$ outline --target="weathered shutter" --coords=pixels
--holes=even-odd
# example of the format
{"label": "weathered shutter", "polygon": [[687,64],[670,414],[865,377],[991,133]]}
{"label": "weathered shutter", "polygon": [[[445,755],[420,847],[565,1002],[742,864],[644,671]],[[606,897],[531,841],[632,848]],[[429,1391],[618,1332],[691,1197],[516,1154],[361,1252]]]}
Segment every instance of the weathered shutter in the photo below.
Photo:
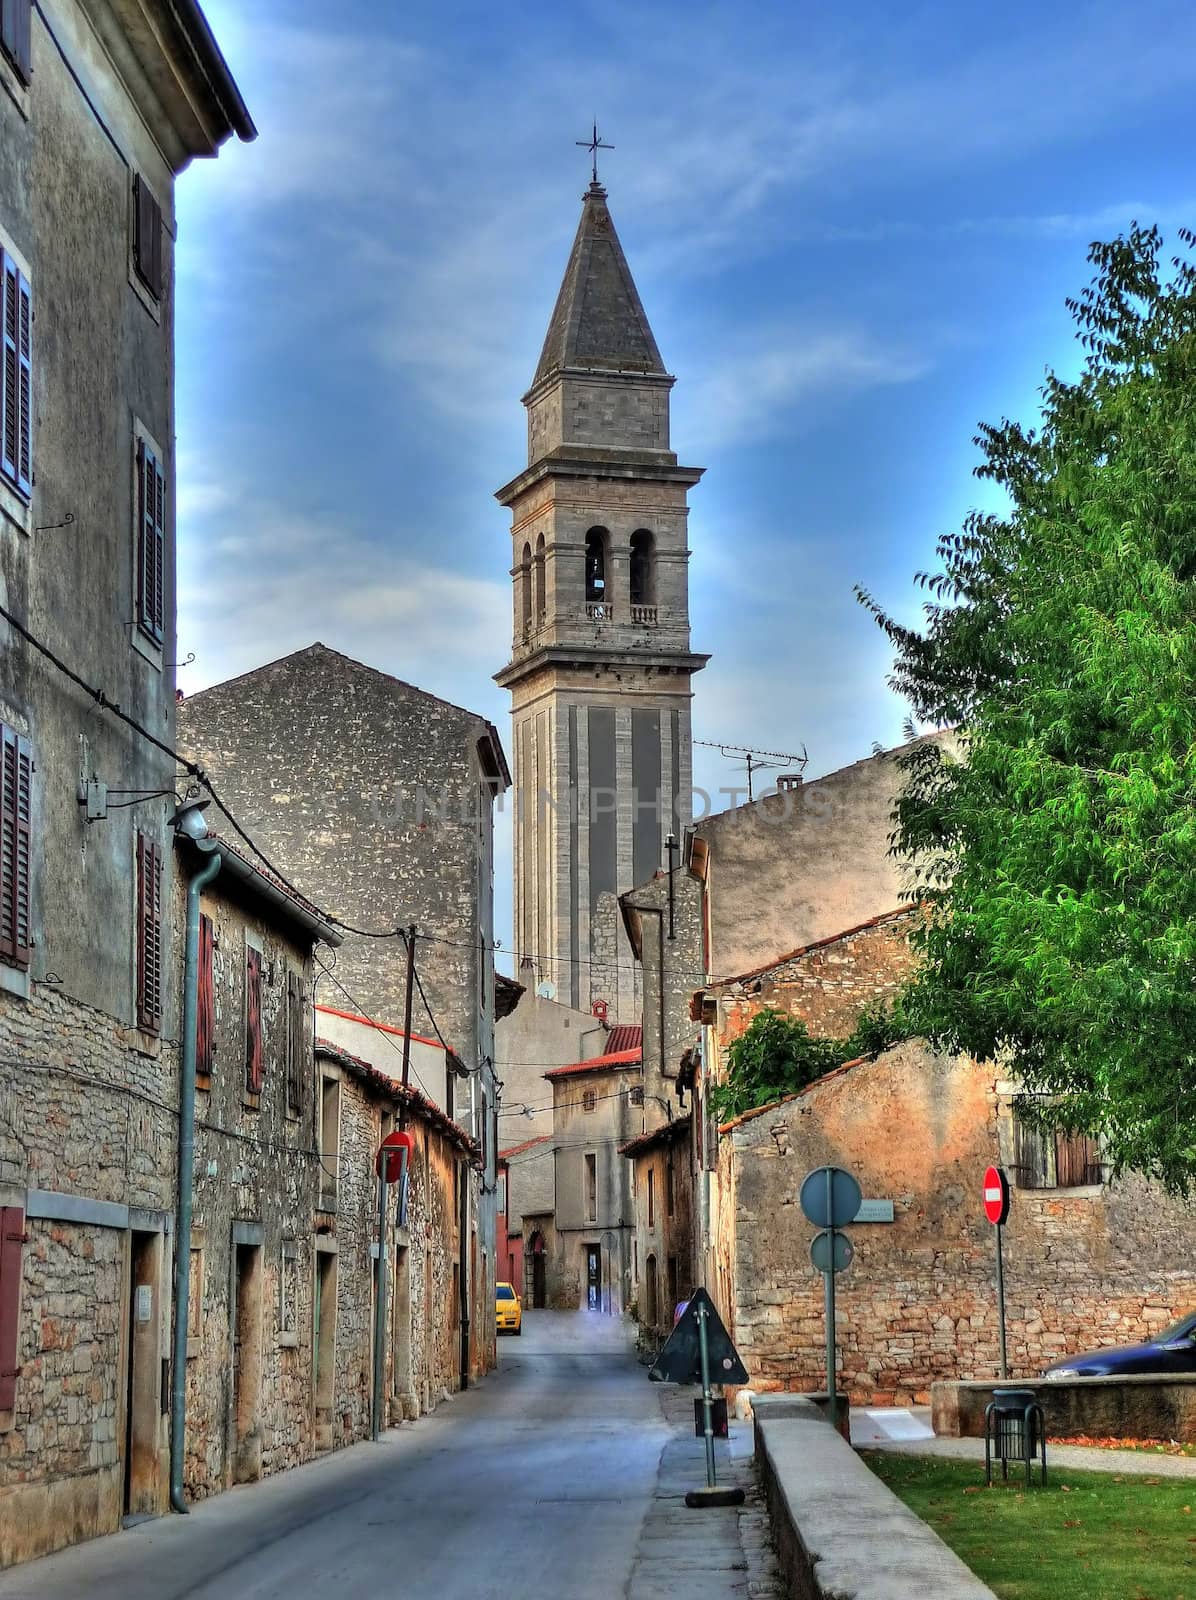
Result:
{"label": "weathered shutter", "polygon": [[26,969],[31,959],[32,757],[28,742],[9,727],[0,725],[0,958],[15,966]]}
{"label": "weathered shutter", "polygon": [[262,962],[261,953],[251,946],[247,951],[246,974],[246,1044],[245,1054],[246,1074],[246,1090],[256,1096],[261,1093],[263,1078],[263,1065],[261,1011],[261,990]]}
{"label": "weathered shutter", "polygon": [[1102,1182],[1103,1176],[1098,1147],[1095,1141],[1086,1135],[1060,1132],[1055,1135],[1056,1185],[1061,1188],[1083,1186]]}
{"label": "weathered shutter", "polygon": [[20,274],[12,258],[0,250],[0,268],[3,277],[0,310],[0,330],[2,337],[3,371],[0,387],[0,461],[4,474],[15,483],[18,471],[20,428],[20,396],[19,379],[20,365],[18,349]]}
{"label": "weathered shutter", "polygon": [[162,882],[163,860],[160,847],[144,835],[138,834],[138,953],[137,1020],[139,1028],[157,1034],[161,1029],[163,972]]}
{"label": "weathered shutter", "polygon": [[31,80],[31,26],[32,0],[0,0],[0,41],[5,53],[15,65],[22,80],[28,84]]}
{"label": "weathered shutter", "polygon": [[1048,1154],[1049,1146],[1041,1131],[1031,1124],[1015,1117],[1015,1170],[1017,1187],[1035,1189],[1049,1186]]}
{"label": "weathered shutter", "polygon": [[211,1075],[214,1063],[214,972],[213,961],[214,939],[212,920],[201,913],[199,927],[197,1007],[196,1018],[196,1072],[206,1077]]}
{"label": "weathered shutter", "polygon": [[15,1207],[0,1207],[0,1413],[14,1409],[16,1392],[20,1294],[22,1265],[22,1248],[25,1241],[23,1209]]}
{"label": "weathered shutter", "polygon": [[159,203],[144,179],[139,174],[135,180],[134,231],[134,263],[140,277],[155,298],[161,299],[162,287],[162,215]]}
{"label": "weathered shutter", "polygon": [[287,1101],[288,1109],[295,1115],[302,1116],[307,1057],[303,978],[299,973],[289,972],[288,977],[288,1052]]}
{"label": "weathered shutter", "polygon": [[162,643],[165,611],[164,578],[165,548],[165,483],[161,465],[150,447],[142,440],[138,445],[138,545],[137,558],[138,580],[138,623],[142,630],[157,643]]}

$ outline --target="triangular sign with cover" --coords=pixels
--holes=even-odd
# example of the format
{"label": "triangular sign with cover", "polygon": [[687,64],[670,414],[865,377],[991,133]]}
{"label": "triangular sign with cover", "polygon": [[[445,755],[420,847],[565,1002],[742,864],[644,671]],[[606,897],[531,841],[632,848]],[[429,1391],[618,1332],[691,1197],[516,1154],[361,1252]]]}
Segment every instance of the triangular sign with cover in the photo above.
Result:
{"label": "triangular sign with cover", "polygon": [[702,1383],[698,1309],[704,1307],[706,1314],[706,1331],[709,1378],[712,1384],[745,1384],[748,1380],[748,1374],[706,1290],[700,1287],[694,1290],[684,1313],[648,1373],[652,1381],[686,1384]]}

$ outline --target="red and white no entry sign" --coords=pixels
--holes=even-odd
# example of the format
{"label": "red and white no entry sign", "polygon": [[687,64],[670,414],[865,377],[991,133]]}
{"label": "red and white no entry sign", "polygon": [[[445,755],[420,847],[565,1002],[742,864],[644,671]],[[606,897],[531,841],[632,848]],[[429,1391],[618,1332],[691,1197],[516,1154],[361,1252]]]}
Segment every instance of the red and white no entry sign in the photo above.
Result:
{"label": "red and white no entry sign", "polygon": [[1007,1178],[1000,1168],[990,1165],[985,1172],[983,1180],[983,1202],[985,1214],[990,1223],[999,1226],[1004,1224],[1008,1216],[1010,1201],[1010,1193]]}

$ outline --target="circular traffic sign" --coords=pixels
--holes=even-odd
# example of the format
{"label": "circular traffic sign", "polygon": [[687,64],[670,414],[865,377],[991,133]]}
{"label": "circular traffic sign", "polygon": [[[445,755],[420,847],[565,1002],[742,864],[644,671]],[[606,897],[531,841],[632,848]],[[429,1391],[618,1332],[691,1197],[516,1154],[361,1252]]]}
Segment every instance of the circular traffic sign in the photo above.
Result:
{"label": "circular traffic sign", "polygon": [[842,1168],[827,1166],[813,1170],[803,1182],[800,1193],[800,1204],[805,1217],[816,1226],[822,1228],[846,1226],[855,1219],[862,1201],[862,1190],[854,1176]]}
{"label": "circular traffic sign", "polygon": [[824,1273],[828,1271],[840,1272],[850,1265],[854,1255],[854,1249],[848,1236],[841,1232],[824,1229],[814,1236],[810,1248],[811,1261],[816,1270]]}
{"label": "circular traffic sign", "polygon": [[989,1165],[984,1174],[982,1191],[984,1211],[989,1222],[998,1226],[1004,1224],[1008,1215],[1010,1204],[1010,1193],[1008,1181],[1002,1169]]}

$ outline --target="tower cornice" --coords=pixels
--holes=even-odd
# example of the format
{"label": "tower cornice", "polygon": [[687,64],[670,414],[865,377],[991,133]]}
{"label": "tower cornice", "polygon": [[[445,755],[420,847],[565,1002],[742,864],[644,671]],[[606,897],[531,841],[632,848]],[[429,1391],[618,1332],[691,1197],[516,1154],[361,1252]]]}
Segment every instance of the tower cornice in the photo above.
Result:
{"label": "tower cornice", "polygon": [[573,667],[589,670],[595,667],[607,667],[625,670],[648,670],[687,675],[701,671],[710,659],[710,655],[695,652],[625,648],[614,645],[555,644],[542,647],[517,660],[512,660],[494,676],[494,681],[502,687],[509,687],[548,668]]}
{"label": "tower cornice", "polygon": [[685,466],[661,460],[658,453],[650,451],[633,451],[617,452],[609,448],[575,447],[564,453],[548,455],[531,464],[518,475],[494,493],[500,504],[509,507],[536,484],[551,477],[638,481],[679,484],[688,487],[697,485],[706,468]]}

